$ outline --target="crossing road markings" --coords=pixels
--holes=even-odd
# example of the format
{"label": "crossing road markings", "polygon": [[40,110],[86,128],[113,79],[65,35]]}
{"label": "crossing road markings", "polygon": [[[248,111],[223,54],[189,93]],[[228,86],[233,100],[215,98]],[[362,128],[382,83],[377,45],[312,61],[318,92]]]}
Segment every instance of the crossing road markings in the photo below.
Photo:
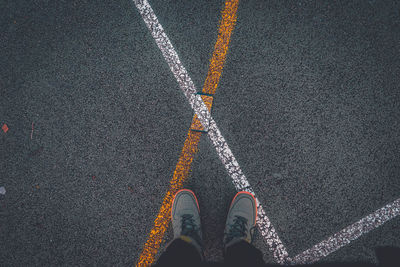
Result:
{"label": "crossing road markings", "polygon": [[[234,156],[227,143],[222,135],[200,95],[197,94],[197,90],[183,65],[180,60],[174,48],[148,2],[145,0],[134,0],[134,2],[163,55],[184,94],[187,98],[192,108],[195,112],[208,135],[216,150],[228,173],[231,177],[234,185],[237,191],[247,191],[255,195],[255,194]],[[278,263],[286,263],[288,254],[275,229],[272,225],[263,208],[260,202],[256,197],[257,203],[258,215],[257,224],[264,239],[273,255]]]}
{"label": "crossing road markings", "polygon": [[[201,96],[198,93],[192,81],[168,38],[149,4],[146,0],[133,0],[157,44],[183,92],[188,99],[191,106],[195,112],[203,127],[203,131],[207,132],[209,137],[232,180],[237,191],[247,191],[254,194],[254,191],[248,182],[227,143],[218,128]],[[276,261],[282,264],[290,264],[296,262],[313,262],[329,254],[352,241],[353,240],[399,215],[400,199],[393,202],[362,219],[358,222],[344,229],[321,243],[291,259],[288,254],[275,229],[266,215],[261,204],[256,197],[258,208],[258,215],[257,224],[265,241],[272,252]],[[189,130],[189,132],[195,133],[199,132]]]}
{"label": "crossing road markings", "polygon": [[[138,261],[137,266],[150,266],[153,262],[169,224],[170,220],[170,214],[173,198],[176,192],[183,188],[183,183],[188,176],[193,159],[198,150],[198,144],[202,134],[207,132],[199,120],[196,114],[193,118],[192,123],[182,150],[168,190],[164,198],[160,209]],[[224,8],[222,12],[222,17],[219,28],[218,35],[207,76],[202,92],[195,93],[201,97],[210,112],[214,95],[221,75],[232,32],[236,21],[236,13],[238,5],[238,0],[227,0]],[[151,13],[149,19],[157,19],[150,7]],[[143,6],[145,3],[137,1],[136,5]]]}

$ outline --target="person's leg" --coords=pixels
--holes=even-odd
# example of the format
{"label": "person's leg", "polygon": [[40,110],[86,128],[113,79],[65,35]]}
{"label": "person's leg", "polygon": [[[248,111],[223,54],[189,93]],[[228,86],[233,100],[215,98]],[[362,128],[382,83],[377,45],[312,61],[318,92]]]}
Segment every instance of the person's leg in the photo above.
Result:
{"label": "person's leg", "polygon": [[224,234],[224,252],[225,264],[228,266],[265,266],[261,252],[251,244],[255,228],[257,216],[257,204],[253,194],[243,191],[238,193],[237,193],[231,203],[227,218]]}
{"label": "person's leg", "polygon": [[174,235],[174,239],[168,246],[166,250],[159,258],[156,266],[197,266],[203,261],[202,240],[202,236],[198,201],[192,190],[184,189],[177,192],[174,198],[171,211],[171,219]]}
{"label": "person's leg", "polygon": [[181,238],[177,238],[170,243],[167,248],[160,256],[155,267],[172,266],[200,266],[202,262],[202,258],[196,247]]}
{"label": "person's leg", "polygon": [[261,251],[256,248],[251,244],[243,240],[226,248],[225,257],[225,265],[228,266],[264,266],[265,264]]}

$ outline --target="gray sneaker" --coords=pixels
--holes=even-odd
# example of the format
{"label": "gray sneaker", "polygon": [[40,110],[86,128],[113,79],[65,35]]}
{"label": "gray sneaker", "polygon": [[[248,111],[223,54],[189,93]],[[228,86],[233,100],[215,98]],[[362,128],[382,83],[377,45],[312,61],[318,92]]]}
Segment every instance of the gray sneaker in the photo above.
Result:
{"label": "gray sneaker", "polygon": [[172,205],[171,216],[174,235],[174,240],[178,238],[183,240],[194,245],[202,256],[202,236],[198,202],[196,197],[194,193],[190,190],[186,189],[182,189],[176,193]]}
{"label": "gray sneaker", "polygon": [[250,192],[242,191],[237,193],[232,202],[228,214],[224,234],[224,238],[223,242],[225,251],[226,251],[227,247],[236,243],[243,240],[251,244],[253,238],[255,227],[257,215],[257,206],[255,198]]}

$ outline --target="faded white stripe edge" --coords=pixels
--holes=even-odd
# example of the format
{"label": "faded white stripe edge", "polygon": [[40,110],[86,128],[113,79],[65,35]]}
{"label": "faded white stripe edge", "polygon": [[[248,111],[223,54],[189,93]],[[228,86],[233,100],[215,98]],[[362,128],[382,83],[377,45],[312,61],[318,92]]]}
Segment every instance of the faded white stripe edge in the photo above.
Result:
{"label": "faded white stripe edge", "polygon": [[313,263],[334,252],[344,246],[357,239],[361,236],[377,228],[386,222],[400,215],[400,198],[388,204],[363,218],[355,223],[338,232],[307,250],[294,257],[291,263],[294,264],[300,264]]}

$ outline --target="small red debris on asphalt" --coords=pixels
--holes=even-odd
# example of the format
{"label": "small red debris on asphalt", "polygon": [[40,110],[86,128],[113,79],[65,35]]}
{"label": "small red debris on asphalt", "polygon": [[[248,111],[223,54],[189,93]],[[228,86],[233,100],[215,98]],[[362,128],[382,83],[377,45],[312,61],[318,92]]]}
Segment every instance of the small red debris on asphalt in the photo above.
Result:
{"label": "small red debris on asphalt", "polygon": [[92,180],[95,180],[96,178],[96,176],[94,174],[92,177]]}
{"label": "small red debris on asphalt", "polygon": [[132,187],[128,185],[128,190],[133,193],[134,192]]}
{"label": "small red debris on asphalt", "polygon": [[6,133],[9,129],[7,125],[5,123],[2,127],[2,130]]}

